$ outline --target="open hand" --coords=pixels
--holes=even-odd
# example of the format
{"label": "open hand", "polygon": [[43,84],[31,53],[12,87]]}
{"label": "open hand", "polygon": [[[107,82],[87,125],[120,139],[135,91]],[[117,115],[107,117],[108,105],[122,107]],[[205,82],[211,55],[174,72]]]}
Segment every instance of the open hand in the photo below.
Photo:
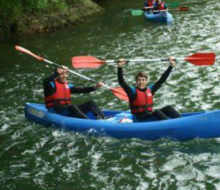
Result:
{"label": "open hand", "polygon": [[69,69],[65,66],[62,66],[57,68],[57,73],[60,74],[66,74],[67,73]]}
{"label": "open hand", "polygon": [[124,59],[119,59],[118,62],[118,67],[122,67],[125,63],[126,65],[126,60]]}
{"label": "open hand", "polygon": [[175,59],[176,58],[170,57],[168,58],[171,66],[174,67],[176,66],[176,62]]}
{"label": "open hand", "polygon": [[105,84],[102,82],[98,82],[96,86],[94,87],[97,89],[103,86]]}

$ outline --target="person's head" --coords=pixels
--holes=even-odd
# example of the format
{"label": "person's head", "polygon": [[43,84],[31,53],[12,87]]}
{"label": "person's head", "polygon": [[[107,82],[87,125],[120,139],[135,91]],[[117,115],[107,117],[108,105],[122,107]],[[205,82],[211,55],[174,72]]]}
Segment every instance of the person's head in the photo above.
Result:
{"label": "person's head", "polygon": [[156,2],[160,4],[162,1],[160,0],[156,0]]}
{"label": "person's head", "polygon": [[138,74],[136,76],[136,86],[141,89],[145,89],[147,84],[148,76],[147,72],[138,72]]}
{"label": "person's head", "polygon": [[68,75],[68,71],[64,70],[62,72],[58,74],[57,79],[60,83],[64,83],[67,82]]}

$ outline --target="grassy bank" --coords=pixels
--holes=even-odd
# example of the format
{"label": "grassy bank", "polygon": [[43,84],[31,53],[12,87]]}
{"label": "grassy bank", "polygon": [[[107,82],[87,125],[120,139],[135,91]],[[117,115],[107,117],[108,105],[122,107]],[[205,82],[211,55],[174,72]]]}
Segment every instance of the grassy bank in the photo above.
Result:
{"label": "grassy bank", "polygon": [[97,4],[90,0],[15,0],[0,0],[0,39],[6,38],[13,35],[21,35],[42,32],[47,32],[55,30],[74,23],[83,22],[85,18],[102,11],[102,9]]}

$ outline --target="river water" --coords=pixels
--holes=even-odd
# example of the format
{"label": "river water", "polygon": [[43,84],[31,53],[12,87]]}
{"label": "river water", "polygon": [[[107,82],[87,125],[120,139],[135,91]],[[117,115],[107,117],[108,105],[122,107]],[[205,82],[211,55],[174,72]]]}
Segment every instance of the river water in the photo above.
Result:
{"label": "river water", "polygon": [[[130,15],[130,8],[142,8],[142,0],[135,1],[123,0],[112,0],[102,4],[106,10],[104,14],[89,19],[87,23],[63,29],[50,34],[39,34],[32,36],[17,37],[13,39],[5,41],[0,44],[0,171],[0,189],[4,190],[31,189],[110,189],[155,189],[183,190],[188,189],[220,189],[220,139],[196,139],[184,142],[167,139],[162,139],[155,141],[146,141],[138,139],[126,139],[120,140],[109,137],[99,137],[80,133],[63,131],[30,122],[25,119],[23,110],[26,102],[43,102],[42,80],[55,69],[37,61],[31,57],[15,51],[14,45],[20,45],[56,63],[71,67],[71,57],[79,55],[92,55],[102,59],[135,58],[165,58],[169,56],[184,57],[197,52],[216,52],[217,58],[215,65],[206,67],[198,67],[188,63],[179,62],[166,83],[155,95],[156,109],[170,103],[182,112],[220,109],[220,87],[219,83],[220,75],[220,65],[219,61],[220,49],[220,5],[214,0],[207,1],[201,0],[199,4],[194,2],[185,1],[190,10],[186,12],[170,11],[175,19],[171,26],[146,22],[141,15],[136,17]],[[153,62],[149,63],[130,63],[124,67],[124,74],[128,83],[134,84],[134,75],[140,70],[147,70],[150,74],[150,82],[156,81],[169,65],[167,62]],[[101,108],[127,110],[127,104],[114,97],[108,90],[101,89],[88,95],[81,95],[76,98],[77,104],[93,98]],[[104,65],[97,69],[76,70],[78,72],[114,87],[118,86],[117,77],[117,68],[113,65]],[[89,82],[74,76],[70,76],[70,80],[77,86],[90,86]]]}

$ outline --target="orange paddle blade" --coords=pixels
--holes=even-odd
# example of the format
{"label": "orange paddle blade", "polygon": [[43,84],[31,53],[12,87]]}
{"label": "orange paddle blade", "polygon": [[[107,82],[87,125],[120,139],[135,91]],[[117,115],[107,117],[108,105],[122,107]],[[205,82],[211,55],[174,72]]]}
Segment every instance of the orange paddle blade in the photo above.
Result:
{"label": "orange paddle blade", "polygon": [[98,59],[98,58],[91,56],[74,56],[76,57],[72,57],[72,66],[75,68],[94,68],[99,67],[106,62]]}
{"label": "orange paddle blade", "polygon": [[196,53],[192,55],[185,58],[183,59],[187,61],[188,61],[197,66],[201,66],[202,65],[204,66],[213,65],[215,61],[215,57],[216,57],[215,53]]}
{"label": "orange paddle blade", "polygon": [[129,99],[126,93],[123,89],[124,88],[118,87],[116,88],[112,89],[114,88],[111,89],[114,95],[120,99],[128,102],[129,100]]}
{"label": "orange paddle blade", "polygon": [[16,44],[15,49],[23,53],[28,54],[32,56],[40,61],[44,61],[44,58],[43,58],[39,56],[24,48],[20,46],[17,46]]}
{"label": "orange paddle blade", "polygon": [[189,9],[189,7],[184,6],[180,6],[176,9],[179,11],[188,11]]}

